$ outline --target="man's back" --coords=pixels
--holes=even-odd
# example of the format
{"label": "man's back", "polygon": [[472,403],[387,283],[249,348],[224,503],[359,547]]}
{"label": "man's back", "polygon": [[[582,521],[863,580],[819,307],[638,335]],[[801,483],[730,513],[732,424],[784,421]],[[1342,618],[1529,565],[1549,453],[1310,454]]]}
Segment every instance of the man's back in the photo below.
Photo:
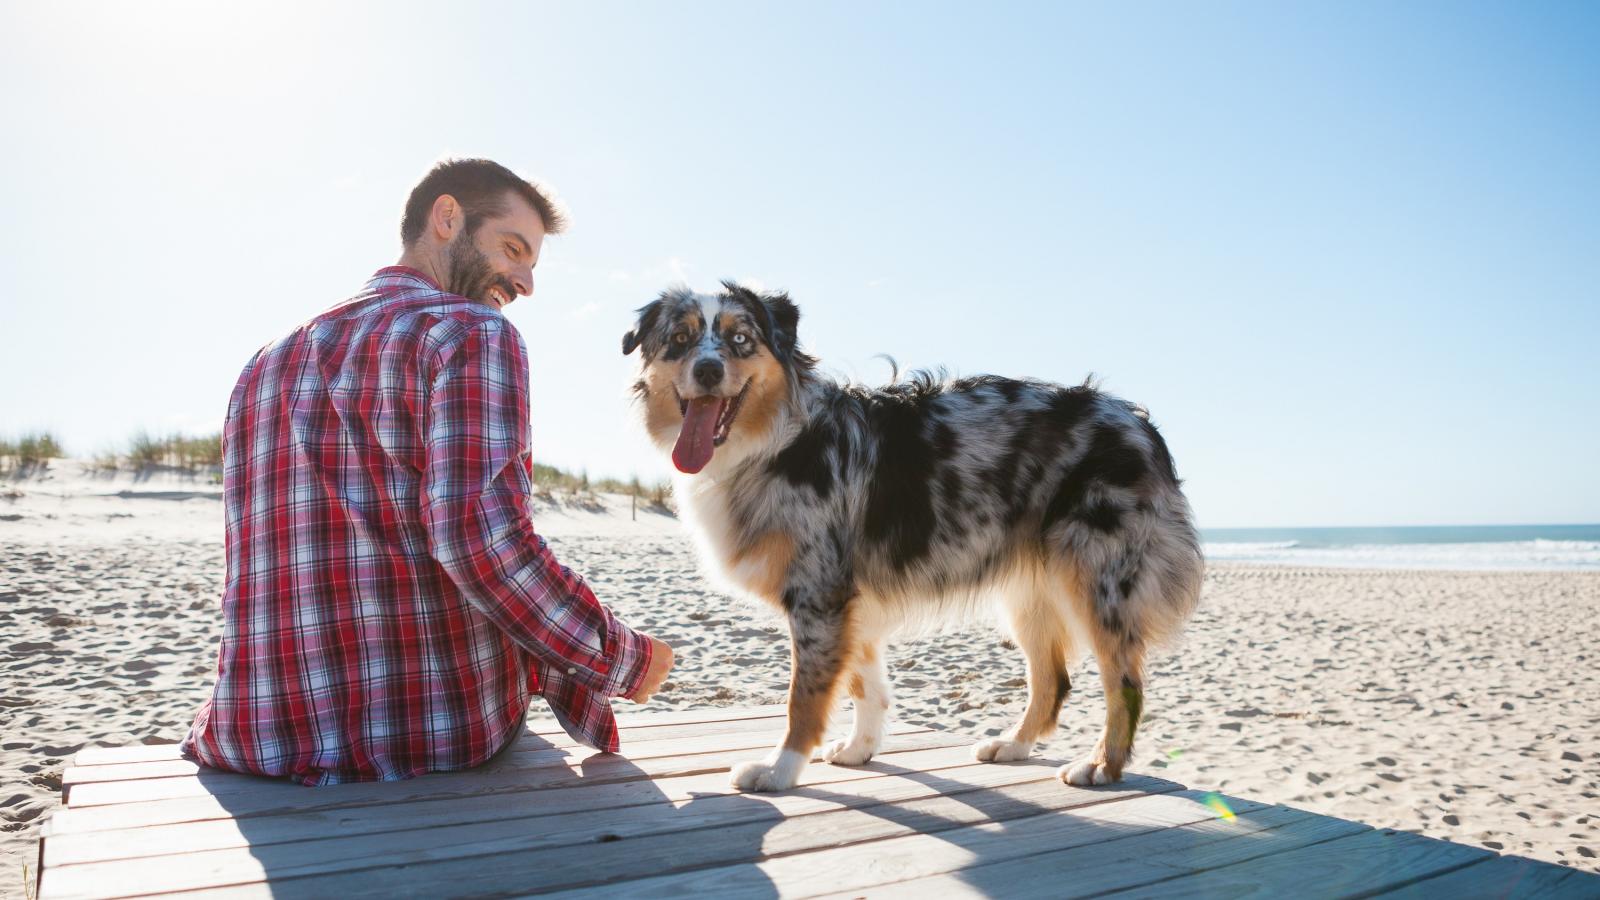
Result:
{"label": "man's back", "polygon": [[616,749],[615,730],[604,697],[629,692],[649,665],[648,643],[601,608],[581,579],[557,563],[527,517],[529,480],[527,364],[521,339],[494,307],[442,292],[418,272],[396,266],[380,271],[362,292],[259,351],[241,375],[230,400],[223,450],[228,552],[223,634],[216,691],[197,717],[184,749],[206,764],[321,783],[407,776],[480,764],[515,735],[531,690],[544,694],[573,735],[603,749]]}

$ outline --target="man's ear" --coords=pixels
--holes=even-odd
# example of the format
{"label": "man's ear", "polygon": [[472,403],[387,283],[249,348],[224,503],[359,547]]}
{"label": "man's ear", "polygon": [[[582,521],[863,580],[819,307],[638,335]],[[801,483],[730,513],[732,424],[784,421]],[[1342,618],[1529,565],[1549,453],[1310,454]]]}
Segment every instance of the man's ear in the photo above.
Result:
{"label": "man's ear", "polygon": [[643,344],[651,333],[655,330],[661,311],[663,301],[659,298],[638,309],[638,319],[633,329],[625,333],[622,340],[622,352],[627,356]]}
{"label": "man's ear", "polygon": [[430,209],[428,222],[436,237],[443,243],[448,243],[463,226],[465,216],[464,211],[457,200],[451,194],[440,194],[434,201]]}

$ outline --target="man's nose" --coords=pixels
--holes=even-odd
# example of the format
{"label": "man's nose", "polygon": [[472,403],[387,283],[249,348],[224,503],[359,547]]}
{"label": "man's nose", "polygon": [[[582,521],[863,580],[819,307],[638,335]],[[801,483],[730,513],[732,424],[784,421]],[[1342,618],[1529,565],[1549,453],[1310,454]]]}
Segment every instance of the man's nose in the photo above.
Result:
{"label": "man's nose", "polygon": [[708,390],[713,389],[722,381],[724,373],[724,367],[720,361],[713,359],[702,359],[697,361],[693,367],[692,373],[695,381],[702,387]]}
{"label": "man's nose", "polygon": [[533,288],[533,280],[531,271],[515,272],[512,277],[512,282],[514,289],[519,296],[527,296],[531,295]]}

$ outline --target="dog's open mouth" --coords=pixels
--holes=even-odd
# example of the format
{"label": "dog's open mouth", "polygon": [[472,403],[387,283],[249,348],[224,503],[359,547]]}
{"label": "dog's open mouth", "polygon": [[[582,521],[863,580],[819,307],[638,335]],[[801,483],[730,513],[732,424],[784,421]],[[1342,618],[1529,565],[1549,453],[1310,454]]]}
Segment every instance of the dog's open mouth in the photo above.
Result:
{"label": "dog's open mouth", "polygon": [[675,467],[687,474],[696,474],[709,463],[716,447],[721,446],[727,439],[751,382],[747,380],[739,394],[731,398],[711,396],[701,397],[686,400],[678,395],[678,400],[684,419],[672,456]]}

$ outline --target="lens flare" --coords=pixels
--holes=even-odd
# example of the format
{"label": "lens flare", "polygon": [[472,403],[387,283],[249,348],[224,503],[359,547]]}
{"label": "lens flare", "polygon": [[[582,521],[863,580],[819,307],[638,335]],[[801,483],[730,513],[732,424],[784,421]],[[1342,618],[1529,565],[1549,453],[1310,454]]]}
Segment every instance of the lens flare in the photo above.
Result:
{"label": "lens flare", "polygon": [[1202,799],[1203,803],[1217,813],[1220,818],[1231,821],[1236,818],[1235,814],[1221,795],[1215,792],[1209,792]]}

